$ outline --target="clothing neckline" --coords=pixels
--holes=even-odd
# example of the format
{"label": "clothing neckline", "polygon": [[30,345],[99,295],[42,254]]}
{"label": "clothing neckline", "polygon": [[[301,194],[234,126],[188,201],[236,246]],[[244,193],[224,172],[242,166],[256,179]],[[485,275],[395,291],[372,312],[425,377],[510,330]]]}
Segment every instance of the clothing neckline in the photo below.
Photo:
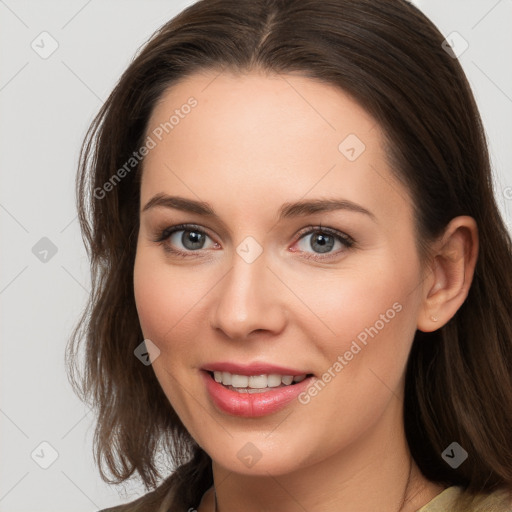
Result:
{"label": "clothing neckline", "polygon": [[[415,512],[436,512],[439,510],[445,510],[446,505],[451,504],[455,498],[459,495],[462,489],[460,486],[455,485],[446,488],[439,493],[426,504]],[[212,485],[204,494],[201,501],[204,499],[209,499],[214,505],[215,501],[214,495],[210,498],[208,495],[214,494],[214,489]],[[438,508],[441,506],[443,508]]]}
{"label": "clothing neckline", "polygon": [[[415,512],[435,512],[438,510],[445,510],[446,506],[451,504],[460,493],[462,489],[460,486],[452,485],[454,486],[447,487],[426,504]],[[441,506],[443,508],[438,508]]]}

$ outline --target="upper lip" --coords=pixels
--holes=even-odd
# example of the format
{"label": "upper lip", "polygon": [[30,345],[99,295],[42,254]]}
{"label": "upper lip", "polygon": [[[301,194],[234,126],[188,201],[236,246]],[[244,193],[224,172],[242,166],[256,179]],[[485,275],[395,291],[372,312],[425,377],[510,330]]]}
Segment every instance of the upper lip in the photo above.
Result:
{"label": "upper lip", "polygon": [[255,362],[248,364],[242,364],[230,362],[212,362],[204,365],[202,369],[206,371],[221,371],[228,372],[232,374],[251,376],[267,374],[266,375],[274,374],[292,376],[307,375],[310,373],[308,372],[263,362]]}

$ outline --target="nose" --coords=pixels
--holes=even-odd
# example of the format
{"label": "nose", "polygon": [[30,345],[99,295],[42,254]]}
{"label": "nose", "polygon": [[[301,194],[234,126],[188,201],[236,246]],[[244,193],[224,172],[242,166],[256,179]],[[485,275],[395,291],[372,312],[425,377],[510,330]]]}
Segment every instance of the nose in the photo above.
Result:
{"label": "nose", "polygon": [[236,253],[233,256],[233,265],[218,285],[213,300],[212,314],[210,318],[210,325],[215,329],[222,331],[226,337],[235,340],[245,340],[249,338],[251,333],[262,332],[272,333],[274,335],[279,333],[285,328],[287,315],[283,299],[284,295],[280,285],[280,281],[268,267],[264,251],[255,261],[248,263]]}

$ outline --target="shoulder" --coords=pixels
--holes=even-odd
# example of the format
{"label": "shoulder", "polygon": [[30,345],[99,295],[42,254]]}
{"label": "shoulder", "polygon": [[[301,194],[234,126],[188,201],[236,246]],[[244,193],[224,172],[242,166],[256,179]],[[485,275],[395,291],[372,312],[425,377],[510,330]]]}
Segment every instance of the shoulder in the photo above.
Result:
{"label": "shoulder", "polygon": [[152,503],[154,506],[154,492],[150,492],[139,498],[131,502],[116,506],[99,510],[98,512],[143,512],[144,510],[148,510],[148,508]]}
{"label": "shoulder", "polygon": [[479,495],[480,499],[475,507],[474,512],[512,512],[512,490],[501,487],[490,493],[483,495]]}
{"label": "shoulder", "polygon": [[98,512],[170,512],[170,508],[174,497],[174,490],[168,485],[168,481],[160,485],[160,486],[135,500],[121,505],[99,510]]}
{"label": "shoulder", "polygon": [[417,512],[512,512],[512,490],[502,487],[488,493],[471,494],[464,491],[463,487],[457,486],[452,486],[447,488]]}

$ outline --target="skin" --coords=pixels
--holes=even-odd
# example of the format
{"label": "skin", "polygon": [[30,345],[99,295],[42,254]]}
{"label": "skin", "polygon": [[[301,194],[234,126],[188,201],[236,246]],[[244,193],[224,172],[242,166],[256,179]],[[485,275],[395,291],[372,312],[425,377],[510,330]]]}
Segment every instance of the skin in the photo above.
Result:
{"label": "skin", "polygon": [[[341,89],[296,74],[268,75],[254,71],[242,75],[213,71],[195,74],[168,89],[150,116],[148,134],[193,95],[199,104],[146,155],[141,186],[140,226],[134,272],[135,299],[143,334],[161,350],[152,367],[168,399],[195,440],[211,456],[219,511],[236,511],[397,511],[404,495],[410,458],[402,423],[404,376],[406,363],[416,329],[433,332],[447,322],[465,300],[472,280],[478,249],[477,227],[472,217],[453,218],[442,237],[434,242],[431,265],[422,269],[416,251],[411,200],[407,190],[392,177],[383,147],[383,134],[375,121]],[[307,405],[294,401],[281,411],[259,418],[239,418],[218,410],[209,398],[198,369],[212,361],[254,362],[261,361],[297,368],[320,378],[363,330],[374,323],[397,302],[402,308]],[[195,223],[209,235],[195,257],[183,258],[165,252],[164,246],[154,241],[160,230],[182,223]],[[316,198],[344,198],[363,206],[376,217],[346,210],[317,213],[278,221],[278,211],[283,203]],[[159,206],[142,212],[148,201],[159,192],[209,202],[219,219]],[[424,478],[413,462],[404,511],[416,511],[444,489]],[[351,236],[357,243],[349,249],[338,241],[323,262],[313,235],[303,233],[307,227],[321,224]],[[356,134],[367,148],[354,162],[347,159],[337,147],[350,134]],[[253,263],[247,263],[235,250],[248,235],[254,238],[264,251]],[[248,468],[236,454],[250,441],[262,455],[256,464]],[[198,512],[214,510],[212,489],[205,494]],[[194,252],[181,244],[181,232],[166,242],[177,250]]]}

